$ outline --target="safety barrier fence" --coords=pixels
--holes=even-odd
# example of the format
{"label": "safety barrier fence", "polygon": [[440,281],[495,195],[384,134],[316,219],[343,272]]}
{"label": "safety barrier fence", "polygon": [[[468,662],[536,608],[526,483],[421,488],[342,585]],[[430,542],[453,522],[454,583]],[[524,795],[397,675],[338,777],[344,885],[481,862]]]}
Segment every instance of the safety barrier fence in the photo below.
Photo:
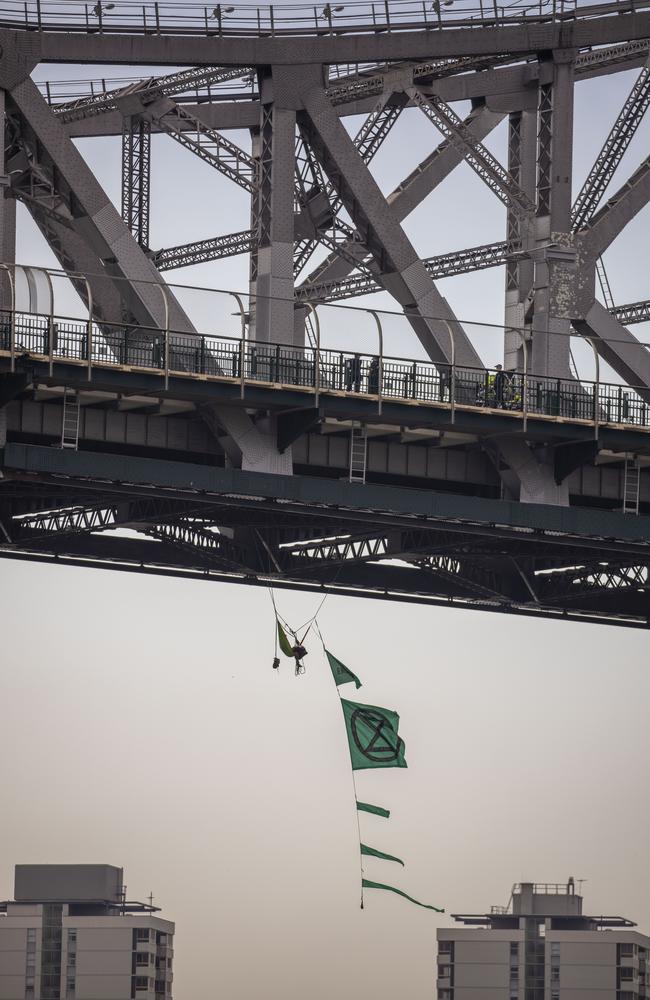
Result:
{"label": "safety barrier fence", "polygon": [[494,0],[376,0],[365,2],[302,4],[246,5],[151,2],[84,2],[80,0],[5,0],[0,5],[0,25],[31,30],[99,33],[260,36],[295,35],[334,35],[387,32],[512,23],[524,21],[580,16],[598,16],[609,11],[619,12],[646,8],[648,0],[615,0],[611,2],[579,4],[578,0],[514,0],[505,3]]}
{"label": "safety barrier fence", "polygon": [[380,411],[383,401],[395,400],[448,405],[454,414],[456,407],[500,409],[526,419],[535,415],[650,428],[650,406],[635,389],[614,384],[472,368],[325,348],[320,346],[300,348],[227,337],[180,333],[140,327],[92,323],[40,314],[0,312],[0,349],[10,356],[13,368],[21,356],[32,355],[49,360],[51,372],[55,362],[82,362],[88,369],[87,380],[93,381],[93,367],[121,366],[159,373],[166,388],[171,375],[193,378],[207,376],[238,381],[243,396],[247,384],[264,383],[311,390],[315,394],[334,392],[376,398]]}

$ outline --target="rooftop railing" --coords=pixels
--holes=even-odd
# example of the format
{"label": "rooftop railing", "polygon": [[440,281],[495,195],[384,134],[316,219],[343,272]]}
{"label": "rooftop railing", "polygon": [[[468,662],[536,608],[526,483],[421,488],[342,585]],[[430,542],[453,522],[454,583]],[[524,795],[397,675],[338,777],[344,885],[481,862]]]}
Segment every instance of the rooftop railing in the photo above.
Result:
{"label": "rooftop railing", "polygon": [[[12,369],[23,359],[31,357],[47,362],[52,375],[55,364],[67,362],[87,366],[85,378],[91,385],[95,368],[117,367],[161,375],[161,391],[168,389],[170,377],[224,380],[237,383],[244,399],[247,386],[258,384],[302,390],[314,394],[344,394],[376,401],[378,411],[389,401],[450,408],[453,423],[458,409],[499,411],[524,421],[535,416],[593,423],[596,435],[600,424],[627,425],[650,431],[650,406],[635,389],[614,384],[451,365],[315,346],[302,348],[215,335],[188,334],[151,328],[85,322],[75,319],[20,312],[0,312],[0,352],[11,359]],[[551,891],[567,891],[564,885]]]}

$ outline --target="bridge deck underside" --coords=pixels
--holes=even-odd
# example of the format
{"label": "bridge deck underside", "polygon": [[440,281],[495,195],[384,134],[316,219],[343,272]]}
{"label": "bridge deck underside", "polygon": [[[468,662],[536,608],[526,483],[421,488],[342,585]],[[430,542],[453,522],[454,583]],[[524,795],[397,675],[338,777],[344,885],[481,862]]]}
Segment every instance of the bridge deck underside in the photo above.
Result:
{"label": "bridge deck underside", "polygon": [[650,519],[597,510],[514,504],[501,500],[435,493],[368,484],[361,488],[344,481],[295,475],[286,477],[121,455],[10,443],[6,446],[0,504],[4,544],[2,557],[221,581],[294,588],[555,618],[648,627],[650,608],[646,583],[650,553]]}

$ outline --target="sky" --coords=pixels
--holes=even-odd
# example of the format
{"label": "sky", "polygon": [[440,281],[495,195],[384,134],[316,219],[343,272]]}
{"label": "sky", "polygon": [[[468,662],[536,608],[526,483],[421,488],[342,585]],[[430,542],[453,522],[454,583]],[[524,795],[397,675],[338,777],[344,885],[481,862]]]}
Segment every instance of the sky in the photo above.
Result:
{"label": "sky", "polygon": [[[290,667],[272,670],[274,620],[269,595],[263,589],[5,561],[0,562],[0,597],[5,616],[0,692],[4,752],[0,756],[0,898],[12,898],[15,863],[109,863],[124,867],[129,898],[153,898],[177,927],[174,994],[177,1000],[265,996],[272,1000],[329,1000],[330,996],[417,1000],[432,997],[435,985],[435,931],[459,912],[483,912],[508,900],[512,882],[585,879],[586,911],[627,916],[650,933],[647,865],[649,676],[645,632],[329,596],[318,617],[327,646],[364,681],[358,698],[399,711],[409,767],[356,774],[359,797],[391,809],[391,820],[361,815],[363,841],[406,860],[405,868],[366,858],[366,877],[391,883],[448,912],[440,916],[383,893],[369,892],[360,911],[357,819],[342,713],[318,638],[310,632],[306,676],[295,678]],[[247,228],[246,195],[164,137],[154,137],[152,156],[152,247],[164,246]],[[464,165],[427,199],[405,226],[419,252],[428,255],[503,238],[504,209]],[[576,192],[632,84],[634,71],[579,84],[576,90]],[[387,192],[439,141],[429,122],[407,110],[376,158],[373,170]],[[618,303],[647,297],[648,208],[610,249],[605,259]],[[502,321],[503,273],[495,270],[440,283],[459,317],[485,323]],[[114,139],[80,141],[78,146],[118,206],[121,144]],[[246,289],[246,259],[236,258],[177,272],[176,279],[214,287]],[[185,293],[183,300],[204,332],[238,330],[231,304],[208,293]],[[371,343],[373,322],[322,310],[328,343]],[[33,265],[55,261],[21,206],[17,259]],[[282,592],[277,598],[283,615],[295,628],[317,612],[319,597]],[[407,325],[387,320],[387,352],[419,357],[418,345]],[[649,122],[636,135],[615,183],[623,181],[648,153]],[[474,341],[487,364],[501,360],[499,338],[478,326]],[[72,66],[38,69],[39,79],[73,77]],[[487,143],[503,160],[506,134],[503,125]],[[586,355],[578,360],[585,378],[591,376]]]}

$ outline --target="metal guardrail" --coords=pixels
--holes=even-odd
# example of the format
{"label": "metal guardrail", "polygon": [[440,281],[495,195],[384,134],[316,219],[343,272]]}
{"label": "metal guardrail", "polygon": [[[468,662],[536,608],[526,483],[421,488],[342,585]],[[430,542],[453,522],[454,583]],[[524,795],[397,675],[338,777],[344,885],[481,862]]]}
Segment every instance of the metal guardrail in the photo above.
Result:
{"label": "metal guardrail", "polygon": [[166,387],[171,375],[189,378],[215,377],[238,382],[243,396],[246,385],[260,383],[311,390],[316,396],[333,392],[377,399],[379,413],[383,402],[392,400],[449,406],[454,417],[457,408],[497,409],[527,418],[534,415],[592,422],[596,429],[603,424],[629,425],[650,431],[650,405],[633,389],[615,384],[501,372],[497,370],[434,364],[430,362],[314,347],[297,348],[279,344],[264,344],[237,338],[180,333],[155,329],[104,324],[100,327],[80,320],[35,314],[0,312],[0,350],[10,356],[13,368],[21,355],[48,360],[52,374],[54,362],[75,362],[84,364],[91,384],[93,367],[126,367],[159,373]]}
{"label": "metal guardrail", "polygon": [[470,27],[588,16],[645,9],[649,0],[624,0],[579,6],[578,0],[513,0],[505,4],[494,0],[454,0],[453,5],[440,0],[374,0],[333,5],[329,3],[287,5],[208,5],[159,2],[109,4],[101,0],[85,3],[80,0],[5,0],[0,6],[0,25],[27,30],[104,33],[255,36],[304,35],[319,36]]}

